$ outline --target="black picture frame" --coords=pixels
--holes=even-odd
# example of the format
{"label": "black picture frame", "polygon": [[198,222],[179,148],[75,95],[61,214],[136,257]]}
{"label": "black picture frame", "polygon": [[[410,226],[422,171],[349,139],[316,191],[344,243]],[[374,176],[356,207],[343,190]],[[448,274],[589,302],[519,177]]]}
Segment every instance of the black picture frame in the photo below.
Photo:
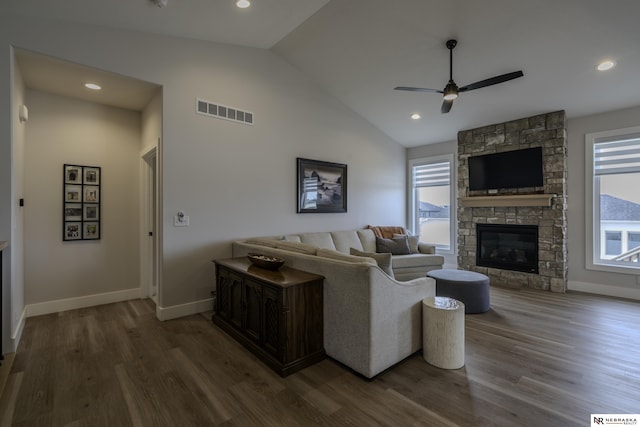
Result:
{"label": "black picture frame", "polygon": [[338,163],[301,158],[297,158],[297,213],[343,213],[347,212],[347,165]]}
{"label": "black picture frame", "polygon": [[88,166],[63,164],[63,211],[62,219],[63,231],[62,236],[65,241],[100,240],[101,216],[100,212],[101,204],[101,168],[97,166]]}

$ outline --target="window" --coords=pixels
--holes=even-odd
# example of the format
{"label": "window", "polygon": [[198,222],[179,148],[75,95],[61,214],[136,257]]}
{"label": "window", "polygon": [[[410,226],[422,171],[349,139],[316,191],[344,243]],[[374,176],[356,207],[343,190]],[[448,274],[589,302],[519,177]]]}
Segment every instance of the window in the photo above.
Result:
{"label": "window", "polygon": [[640,247],[640,232],[630,232],[626,235],[628,235],[627,244],[627,250],[629,251]]}
{"label": "window", "polygon": [[411,220],[414,234],[420,235],[420,241],[426,243],[434,245],[442,252],[453,252],[454,244],[454,235],[455,221],[453,221],[454,201],[454,188],[452,176],[453,155],[441,156],[414,160],[410,162],[411,178]]}
{"label": "window", "polygon": [[587,251],[587,264],[589,268],[617,271],[617,269],[640,268],[638,257],[640,250],[640,192],[636,189],[640,188],[640,128],[631,128],[622,130],[588,134],[586,139],[587,167],[587,245],[592,249]]}
{"label": "window", "polygon": [[618,255],[622,253],[622,232],[618,231],[605,231],[605,256]]}

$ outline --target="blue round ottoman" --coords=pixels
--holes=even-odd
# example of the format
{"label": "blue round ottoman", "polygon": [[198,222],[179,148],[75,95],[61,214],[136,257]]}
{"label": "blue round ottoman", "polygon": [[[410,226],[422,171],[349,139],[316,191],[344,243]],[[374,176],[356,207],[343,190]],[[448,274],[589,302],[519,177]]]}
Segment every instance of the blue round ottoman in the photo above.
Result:
{"label": "blue round ottoman", "polygon": [[453,298],[464,303],[465,307],[465,313],[482,313],[488,311],[490,307],[489,280],[487,276],[480,273],[465,270],[447,269],[440,269],[427,272],[427,276],[436,280],[436,295]]}

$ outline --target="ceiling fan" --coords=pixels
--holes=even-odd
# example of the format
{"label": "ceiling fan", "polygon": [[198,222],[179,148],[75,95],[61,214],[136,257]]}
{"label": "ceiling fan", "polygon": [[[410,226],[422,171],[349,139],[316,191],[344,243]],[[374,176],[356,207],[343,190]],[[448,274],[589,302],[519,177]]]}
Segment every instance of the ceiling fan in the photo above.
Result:
{"label": "ceiling fan", "polygon": [[397,90],[416,92],[426,92],[439,93],[443,94],[443,103],[441,107],[441,113],[448,113],[451,109],[454,100],[458,97],[459,93],[477,89],[505,82],[523,76],[523,71],[517,71],[497,76],[476,82],[459,88],[454,81],[452,75],[452,53],[457,44],[457,40],[451,39],[446,42],[446,46],[450,52],[450,77],[449,81],[443,90],[400,86],[393,88]]}

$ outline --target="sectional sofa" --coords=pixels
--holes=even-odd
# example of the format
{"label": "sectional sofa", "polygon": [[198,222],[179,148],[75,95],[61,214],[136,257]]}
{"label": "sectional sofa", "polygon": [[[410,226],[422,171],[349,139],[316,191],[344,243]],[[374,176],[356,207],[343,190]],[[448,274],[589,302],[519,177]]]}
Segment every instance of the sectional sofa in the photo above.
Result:
{"label": "sectional sofa", "polygon": [[[376,237],[370,229],[331,232],[305,233],[243,239],[233,243],[233,257],[245,256],[252,252],[275,256],[285,259],[285,265],[324,276],[323,306],[324,326],[324,344],[327,355],[366,377],[371,378],[422,348],[421,300],[435,295],[435,280],[426,277],[426,271],[442,267],[443,257],[432,253],[420,253],[390,256],[393,269],[380,265],[386,255],[376,253]],[[350,254],[353,250],[366,255],[356,256]],[[433,251],[423,246],[424,251]]]}

